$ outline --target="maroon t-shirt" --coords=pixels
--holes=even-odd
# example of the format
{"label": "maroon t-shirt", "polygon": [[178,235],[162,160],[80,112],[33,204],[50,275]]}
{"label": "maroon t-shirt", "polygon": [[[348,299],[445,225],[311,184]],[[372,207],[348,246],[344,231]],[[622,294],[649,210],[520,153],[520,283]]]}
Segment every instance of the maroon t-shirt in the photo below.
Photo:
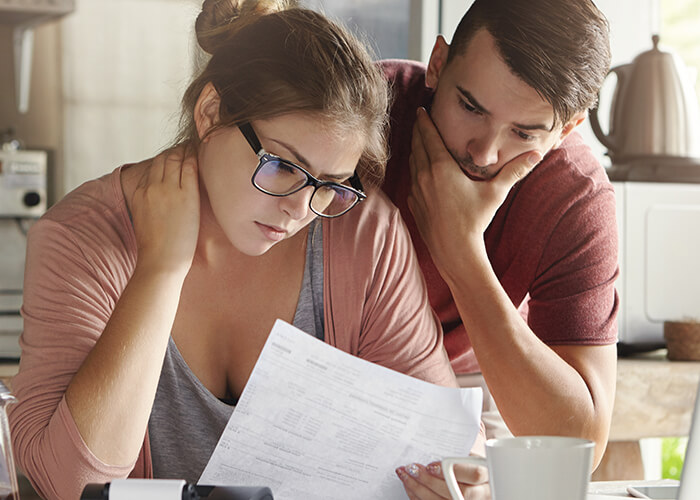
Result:
{"label": "maroon t-shirt", "polygon": [[[614,191],[603,168],[575,131],[556,149],[552,150],[526,178],[514,186],[485,233],[486,249],[494,271],[514,305],[518,306],[536,335],[547,344],[577,344],[600,345],[616,343],[618,299],[614,286],[618,271],[617,251],[618,247]],[[391,112],[390,157],[383,189],[399,209],[409,229],[427,285],[431,304],[439,317],[445,332],[445,344],[456,373],[480,371],[468,335],[468,326],[463,325],[449,289],[437,270],[421,237],[407,203],[411,183],[408,164],[412,131],[418,106],[430,108],[433,93],[425,84],[425,65],[410,61],[388,60],[380,63],[393,88],[394,100]]]}

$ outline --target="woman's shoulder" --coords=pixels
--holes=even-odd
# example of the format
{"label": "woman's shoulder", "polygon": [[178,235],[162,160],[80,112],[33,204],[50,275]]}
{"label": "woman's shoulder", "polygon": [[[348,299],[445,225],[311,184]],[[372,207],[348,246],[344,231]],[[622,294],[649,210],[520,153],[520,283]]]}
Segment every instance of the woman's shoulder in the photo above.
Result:
{"label": "woman's shoulder", "polygon": [[119,167],[110,173],[82,184],[70,192],[62,199],[50,208],[30,230],[30,236],[33,242],[39,237],[63,238],[69,240],[84,251],[91,247],[107,249],[110,245],[129,246],[133,240],[130,220],[121,186],[120,178],[123,167]]}
{"label": "woman's shoulder", "polygon": [[331,219],[330,222],[335,226],[343,228],[343,231],[347,231],[353,234],[358,235],[369,232],[384,232],[388,230],[400,220],[399,212],[395,205],[390,201],[384,192],[377,188],[372,188],[367,190],[367,198],[346,214],[337,219]]}
{"label": "woman's shoulder", "polygon": [[383,256],[405,255],[411,245],[410,237],[398,210],[391,202],[384,193],[377,189],[367,190],[368,198],[346,214],[336,219],[325,219],[324,224],[324,251],[335,257],[336,262],[347,262],[350,258],[354,263],[354,268],[358,269],[365,265],[370,267],[365,271],[372,275],[375,262]]}
{"label": "woman's shoulder", "polygon": [[86,181],[68,193],[47,211],[42,218],[55,222],[69,225],[84,218],[93,217],[99,213],[119,211],[123,205],[124,198],[120,186],[120,178],[122,167],[119,167],[113,171],[98,178]]}

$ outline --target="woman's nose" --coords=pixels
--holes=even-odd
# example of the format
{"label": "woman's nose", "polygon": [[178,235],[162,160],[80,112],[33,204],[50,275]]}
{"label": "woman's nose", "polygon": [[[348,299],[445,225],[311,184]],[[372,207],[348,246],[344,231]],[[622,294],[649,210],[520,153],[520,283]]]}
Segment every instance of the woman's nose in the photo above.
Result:
{"label": "woman's nose", "polygon": [[310,208],[310,201],[314,192],[313,186],[308,186],[288,196],[280,197],[280,208],[293,219],[296,220],[301,220],[308,216]]}

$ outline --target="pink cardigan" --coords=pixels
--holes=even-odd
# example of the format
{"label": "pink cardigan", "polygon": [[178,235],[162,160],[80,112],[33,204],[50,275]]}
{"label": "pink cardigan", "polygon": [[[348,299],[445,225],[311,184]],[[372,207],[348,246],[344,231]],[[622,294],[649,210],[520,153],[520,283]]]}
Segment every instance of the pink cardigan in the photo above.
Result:
{"label": "pink cardigan", "polygon": [[[95,457],[83,442],[65,400],[64,391],[103,330],[134,269],[137,252],[134,235],[121,188],[120,169],[75,189],[33,226],[29,234],[23,309],[24,331],[20,339],[22,354],[19,372],[11,384],[19,402],[10,409],[11,432],[18,463],[42,497],[75,500],[87,482],[104,482],[123,477],[152,477],[148,434],[137,460],[127,466],[109,466]],[[442,385],[457,386],[444,349],[439,324],[430,309],[425,287],[408,234],[397,210],[378,192],[373,192],[367,200],[341,218],[323,221],[325,338],[328,343],[354,355],[404,373]]]}

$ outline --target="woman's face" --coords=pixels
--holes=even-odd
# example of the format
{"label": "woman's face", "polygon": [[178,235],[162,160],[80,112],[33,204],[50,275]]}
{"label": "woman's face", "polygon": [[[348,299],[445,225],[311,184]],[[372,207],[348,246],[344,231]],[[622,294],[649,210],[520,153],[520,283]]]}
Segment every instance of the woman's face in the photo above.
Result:
{"label": "woman's face", "polygon": [[[199,159],[200,181],[209,200],[213,217],[230,242],[242,253],[253,256],[263,254],[277,243],[291,237],[309,224],[316,216],[308,206],[314,188],[310,186],[288,196],[276,197],[263,193],[252,184],[251,178],[258,164],[258,157],[236,126],[219,130],[207,137],[200,146]],[[357,138],[339,134],[325,123],[307,114],[289,114],[269,119],[250,122],[265,151],[297,164],[320,180],[343,182],[352,176],[362,151],[362,145]]]}

